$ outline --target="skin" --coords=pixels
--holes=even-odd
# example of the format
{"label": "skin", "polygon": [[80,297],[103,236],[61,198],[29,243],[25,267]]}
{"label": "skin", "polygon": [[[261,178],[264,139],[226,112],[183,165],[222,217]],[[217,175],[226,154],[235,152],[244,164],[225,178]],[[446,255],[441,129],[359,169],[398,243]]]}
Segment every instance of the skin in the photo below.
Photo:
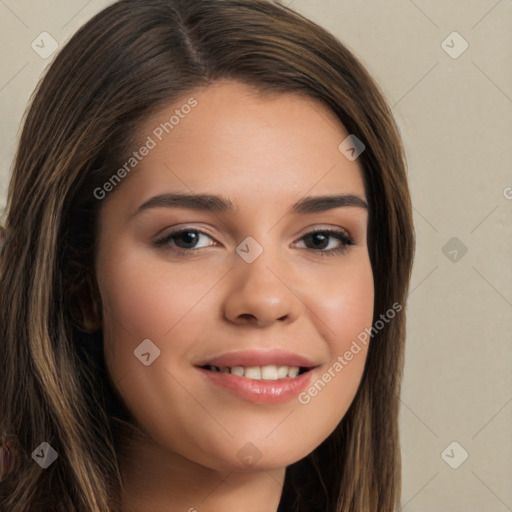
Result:
{"label": "skin", "polygon": [[[360,162],[348,160],[337,148],[349,133],[331,111],[315,100],[290,93],[273,97],[259,95],[242,83],[222,81],[193,95],[199,103],[103,201],[96,268],[101,301],[101,323],[107,367],[113,383],[146,437],[119,455],[125,487],[123,494],[123,512],[164,511],[277,511],[287,466],[308,455],[333,432],[352,402],[361,379],[367,353],[366,346],[306,405],[295,398],[284,404],[255,404],[209,383],[193,364],[199,360],[234,350],[278,347],[307,356],[318,365],[312,382],[323,375],[347,351],[360,332],[372,325],[374,295],[372,270],[367,247],[368,210],[352,205],[311,214],[287,213],[292,204],[303,197],[348,193],[366,200]],[[239,207],[236,211],[212,212],[170,207],[151,208],[136,214],[138,207],[153,196],[169,192],[206,193],[223,196]],[[314,252],[315,244],[303,236],[321,227],[348,231],[355,244],[329,257]],[[178,235],[166,247],[154,248],[150,242],[170,232],[172,227],[204,230],[192,245]],[[141,141],[187,101],[188,97],[163,109],[141,126]],[[146,367],[133,354],[144,339],[150,339],[160,350],[160,356]],[[253,237],[264,250],[250,265],[235,250],[247,236]],[[250,442],[261,458],[249,467],[237,453]],[[324,252],[343,244],[331,235],[321,248]],[[178,245],[191,255],[171,252]]]}

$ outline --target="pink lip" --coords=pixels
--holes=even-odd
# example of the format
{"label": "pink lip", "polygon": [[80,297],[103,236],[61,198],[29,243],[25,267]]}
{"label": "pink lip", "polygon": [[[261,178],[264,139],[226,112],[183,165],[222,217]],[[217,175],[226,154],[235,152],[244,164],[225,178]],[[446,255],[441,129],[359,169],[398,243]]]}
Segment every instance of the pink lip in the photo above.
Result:
{"label": "pink lip", "polygon": [[269,380],[257,380],[230,374],[207,370],[202,367],[197,369],[211,382],[218,386],[234,393],[245,400],[262,404],[277,404],[284,403],[294,398],[305,388],[310,384],[314,371],[311,370],[294,378],[285,378],[271,381]]}
{"label": "pink lip", "polygon": [[220,367],[224,367],[243,366],[243,367],[252,366],[280,365],[292,367],[291,366],[312,368],[317,365],[312,361],[304,356],[279,349],[261,349],[259,350],[254,350],[236,351],[227,353],[201,363],[196,366],[206,366],[208,365]]}

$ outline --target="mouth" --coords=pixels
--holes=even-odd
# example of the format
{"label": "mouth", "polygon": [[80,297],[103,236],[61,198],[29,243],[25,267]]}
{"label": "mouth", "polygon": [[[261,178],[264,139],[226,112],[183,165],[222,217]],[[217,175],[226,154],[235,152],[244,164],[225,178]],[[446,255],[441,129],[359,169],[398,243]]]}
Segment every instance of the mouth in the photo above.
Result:
{"label": "mouth", "polygon": [[248,379],[256,380],[273,381],[291,378],[296,378],[312,369],[314,367],[278,365],[252,366],[234,366],[230,367],[224,366],[204,365],[199,368],[213,372],[234,375]]}
{"label": "mouth", "polygon": [[282,404],[294,399],[313,379],[315,371],[320,365],[301,355],[279,349],[267,350],[258,349],[245,351],[229,352],[214,358],[201,361],[194,365],[203,376],[207,385],[213,384],[213,388],[223,393],[229,393],[250,402],[261,404]]}

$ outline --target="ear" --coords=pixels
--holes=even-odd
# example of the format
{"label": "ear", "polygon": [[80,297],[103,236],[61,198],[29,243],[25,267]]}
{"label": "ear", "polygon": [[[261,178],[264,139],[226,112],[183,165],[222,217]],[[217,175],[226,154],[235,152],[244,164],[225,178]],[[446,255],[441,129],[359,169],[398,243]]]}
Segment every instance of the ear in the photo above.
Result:
{"label": "ear", "polygon": [[89,278],[87,278],[76,293],[76,298],[81,318],[80,322],[81,329],[90,333],[98,331],[102,325],[100,310],[100,305],[99,292],[96,287],[93,286]]}

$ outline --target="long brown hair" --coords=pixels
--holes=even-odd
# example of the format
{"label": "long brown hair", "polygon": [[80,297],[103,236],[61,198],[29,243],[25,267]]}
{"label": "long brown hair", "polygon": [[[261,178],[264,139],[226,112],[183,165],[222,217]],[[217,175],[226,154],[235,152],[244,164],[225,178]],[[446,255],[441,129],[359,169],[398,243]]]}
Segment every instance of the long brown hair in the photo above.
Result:
{"label": "long brown hair", "polygon": [[[102,361],[101,332],[89,335],[81,329],[79,298],[97,294],[94,267],[98,216],[101,205],[93,191],[107,181],[133,150],[138,128],[155,110],[222,78],[241,81],[267,93],[300,93],[324,102],[366,147],[360,157],[369,209],[368,242],[375,287],[374,322],[396,302],[404,308],[372,338],[361,383],[350,408],[334,432],[311,454],[287,468],[279,512],[394,512],[400,506],[401,466],[398,426],[399,397],[404,355],[406,298],[414,253],[414,233],[404,151],[396,124],[381,91],[355,56],[329,32],[278,2],[261,0],[120,0],[93,17],[65,45],[42,78],[27,110],[10,181],[5,227],[7,235],[0,257],[0,350],[2,369],[0,376],[0,436],[4,449],[4,474],[8,465],[12,472],[0,484],[0,509],[7,512],[119,512],[118,499],[122,483],[117,454],[119,439],[128,433],[129,415],[115,399]],[[30,455],[45,441],[58,453],[58,462],[43,471]]]}

